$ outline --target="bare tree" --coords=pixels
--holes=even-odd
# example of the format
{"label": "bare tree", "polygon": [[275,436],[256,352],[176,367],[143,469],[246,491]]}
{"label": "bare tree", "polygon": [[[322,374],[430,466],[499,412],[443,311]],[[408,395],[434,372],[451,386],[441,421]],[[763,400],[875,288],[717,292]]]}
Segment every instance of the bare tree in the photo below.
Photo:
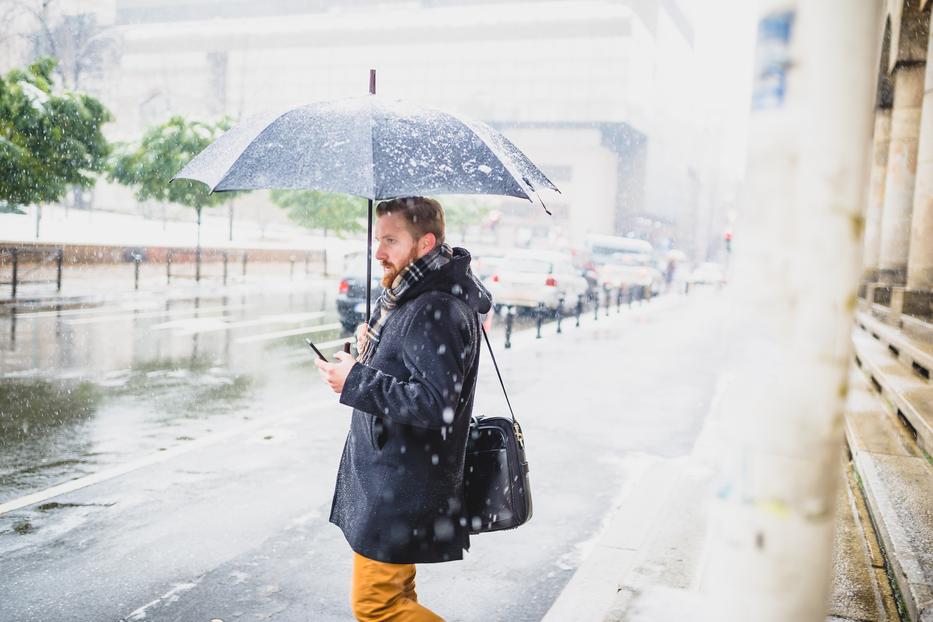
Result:
{"label": "bare tree", "polygon": [[0,19],[16,20],[20,26],[16,35],[27,39],[31,60],[43,56],[52,56],[58,60],[57,75],[67,89],[87,88],[86,79],[99,77],[116,59],[120,45],[117,29],[99,23],[97,15],[91,12],[81,13],[65,12],[61,0],[7,0],[0,12]]}
{"label": "bare tree", "polygon": [[[111,26],[99,24],[97,14],[65,12],[62,0],[6,0],[0,3],[0,28],[7,38],[15,37],[21,39],[27,55],[26,63],[44,56],[51,56],[57,60],[55,75],[65,89],[94,92],[109,68],[117,62],[121,44],[117,29]],[[93,193],[75,186],[72,192],[72,205],[79,210],[91,205]]]}

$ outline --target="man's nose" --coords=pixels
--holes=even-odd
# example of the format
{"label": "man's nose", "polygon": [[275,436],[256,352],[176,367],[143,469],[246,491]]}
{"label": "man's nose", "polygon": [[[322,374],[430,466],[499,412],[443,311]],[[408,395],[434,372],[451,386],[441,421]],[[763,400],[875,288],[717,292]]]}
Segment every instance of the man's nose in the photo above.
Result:
{"label": "man's nose", "polygon": [[383,247],[382,244],[379,244],[376,250],[375,257],[377,260],[382,261],[388,258],[388,256]]}

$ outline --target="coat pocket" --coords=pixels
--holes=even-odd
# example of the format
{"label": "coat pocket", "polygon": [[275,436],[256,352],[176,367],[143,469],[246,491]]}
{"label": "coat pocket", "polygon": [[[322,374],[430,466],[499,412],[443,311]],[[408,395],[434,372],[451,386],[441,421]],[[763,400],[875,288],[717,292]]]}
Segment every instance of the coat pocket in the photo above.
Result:
{"label": "coat pocket", "polygon": [[381,450],[387,440],[388,431],[387,431],[385,423],[378,417],[370,415],[369,434],[371,445],[374,449]]}

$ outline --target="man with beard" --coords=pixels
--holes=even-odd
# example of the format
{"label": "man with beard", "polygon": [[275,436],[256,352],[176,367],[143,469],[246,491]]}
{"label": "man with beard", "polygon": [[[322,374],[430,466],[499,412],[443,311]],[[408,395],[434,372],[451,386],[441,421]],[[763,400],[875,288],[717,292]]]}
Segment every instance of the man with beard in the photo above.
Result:
{"label": "man with beard", "polygon": [[419,196],[381,202],[376,209],[376,257],[384,268],[383,293],[360,341],[359,360],[338,351],[336,363],[316,362],[321,378],[340,395],[340,402],[353,408],[351,425],[340,464],[330,520],[341,529],[354,553],[351,605],[358,620],[391,620],[432,621],[442,619],[418,603],[415,588],[415,564],[459,560],[469,548],[469,524],[464,501],[463,467],[479,361],[480,324],[478,315],[489,311],[492,297],[471,273],[469,252],[445,244],[443,210],[437,201]]}

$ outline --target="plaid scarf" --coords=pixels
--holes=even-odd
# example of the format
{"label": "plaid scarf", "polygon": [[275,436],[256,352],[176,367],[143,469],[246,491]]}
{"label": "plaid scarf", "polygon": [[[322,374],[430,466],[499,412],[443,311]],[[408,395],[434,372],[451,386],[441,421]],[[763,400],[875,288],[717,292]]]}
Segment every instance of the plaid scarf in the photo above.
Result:
{"label": "plaid scarf", "polygon": [[385,289],[377,301],[377,309],[370,320],[364,350],[361,354],[361,361],[366,364],[371,360],[379,341],[385,325],[405,293],[422,280],[431,272],[447,264],[453,256],[452,248],[445,243],[404,267],[395,278],[390,288]]}

